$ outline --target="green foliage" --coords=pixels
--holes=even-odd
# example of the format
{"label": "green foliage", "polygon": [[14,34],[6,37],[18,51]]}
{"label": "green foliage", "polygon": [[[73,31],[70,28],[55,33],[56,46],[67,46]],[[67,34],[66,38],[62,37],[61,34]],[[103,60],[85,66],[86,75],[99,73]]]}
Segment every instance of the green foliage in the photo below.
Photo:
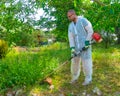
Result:
{"label": "green foliage", "polygon": [[[39,23],[43,25],[40,25],[44,27],[42,28],[46,28],[48,29],[52,28],[56,28],[56,31],[54,31],[55,34],[58,39],[66,40],[67,34],[68,24],[69,22],[67,18],[67,12],[69,9],[73,9],[74,7],[74,1],[72,0],[65,0],[59,1],[57,0],[51,1],[47,0],[49,1],[45,3],[43,8],[47,16],[48,15],[50,16],[48,17],[44,17],[39,21],[42,23]],[[65,8],[64,6],[65,3]],[[53,18],[55,19],[50,19]]]}
{"label": "green foliage", "polygon": [[[120,7],[118,1],[111,4],[110,0],[104,0],[98,1],[100,0],[95,0],[92,2],[89,0],[75,0],[71,1],[71,0],[62,1],[58,1],[54,0],[54,1],[55,2],[47,0],[49,1],[45,4],[45,2],[44,1],[44,6],[43,8],[47,14],[54,17],[55,19],[53,23],[52,24],[56,25],[56,31],[54,31],[54,32],[58,39],[67,40],[66,38],[67,36],[67,30],[69,21],[67,19],[67,14],[66,14],[69,9],[75,9],[77,15],[83,15],[90,20],[92,24],[95,31],[97,31],[101,32],[101,30],[104,30],[106,32],[115,33],[116,27],[119,26],[119,16],[120,12],[119,11]],[[44,21],[42,22],[47,22],[44,18]],[[67,7],[64,7],[64,3],[65,5]],[[54,10],[54,11],[52,10],[53,8]],[[119,33],[118,31],[117,35]],[[47,7],[48,6],[50,7]]]}
{"label": "green foliage", "polygon": [[[34,39],[31,33],[34,32],[32,30],[32,28],[30,28],[27,26],[25,27],[21,26],[20,28],[16,30],[17,31],[12,33],[14,34],[10,34],[9,38],[11,42],[17,43],[16,44],[16,45],[21,46],[32,46],[33,42],[33,38]],[[28,28],[29,28],[29,29],[28,30]],[[33,32],[31,32],[31,31],[32,31]],[[10,38],[10,36],[11,36],[11,37]]]}
{"label": "green foliage", "polygon": [[26,1],[17,1],[11,0],[7,0],[5,1],[1,1],[0,6],[0,38],[1,38],[7,41],[9,45],[11,45],[13,41],[16,45],[23,46],[30,46],[34,45],[34,40],[33,42],[34,38],[33,39],[32,35],[34,29],[32,25],[34,24],[34,22],[33,18],[28,17],[33,14],[34,14],[35,10],[37,6],[35,1],[29,0],[28,2]]}
{"label": "green foliage", "polygon": [[0,59],[6,56],[6,55],[8,51],[8,45],[6,41],[2,40],[0,40]]}
{"label": "green foliage", "polygon": [[[0,63],[0,89],[1,91],[7,88],[10,88],[28,86],[40,81],[44,79],[45,76],[49,74],[57,67],[58,67],[61,61],[61,59],[59,58],[63,53],[67,53],[67,52],[64,46],[61,46],[64,44],[56,43],[51,46],[47,46],[40,48],[40,52],[36,53],[29,51],[31,52],[18,53],[14,51],[9,52],[9,53],[6,58],[1,60]],[[63,58],[64,61],[67,58]],[[63,55],[66,56],[67,54]]]}
{"label": "green foliage", "polygon": [[[99,0],[95,0],[91,5],[89,9],[87,9],[85,15],[91,22],[93,26],[94,31],[96,31],[104,35],[102,36],[105,37],[103,42],[105,43],[105,48],[106,46],[108,47],[114,42],[115,45],[116,41],[115,43],[114,38],[110,38],[113,36],[110,34],[116,34],[118,39],[119,37],[119,22],[120,24],[119,19],[119,14],[120,14],[119,10],[120,8],[119,3],[116,3],[110,4],[110,1],[103,0],[98,2],[97,1]],[[109,35],[107,34],[111,35],[112,36],[107,36]],[[119,38],[118,40],[120,41]],[[103,32],[104,30],[104,34]],[[106,33],[107,35],[105,35]]]}
{"label": "green foliage", "polygon": [[[120,11],[119,1],[117,0],[100,0],[102,1],[97,0],[93,0],[93,2],[90,1],[92,0],[60,0],[62,1],[54,0],[55,1],[47,0],[37,0],[20,1],[16,2],[13,0],[5,0],[7,1],[2,0],[0,4],[0,37],[5,40],[9,42],[7,43],[10,44],[13,42],[21,46],[35,45],[33,42],[34,38],[32,38],[31,33],[33,33],[35,31],[33,27],[34,26],[38,28],[44,28],[48,30],[49,31],[55,28],[54,32],[50,32],[53,33],[54,33],[57,39],[60,40],[67,41],[67,31],[69,22],[67,18],[67,11],[70,9],[75,9],[77,15],[83,15],[88,18],[91,22],[95,31],[99,31],[103,30],[106,32],[114,33],[117,34],[118,38],[120,37],[119,32],[116,31],[116,30],[120,25],[120,21],[119,17]],[[40,20],[35,20],[34,16],[35,16],[37,8],[38,9],[41,8],[44,10],[44,15],[40,17]],[[120,42],[119,38],[118,40],[118,44]],[[113,1],[112,3],[110,2]]]}
{"label": "green foliage", "polygon": [[[93,24],[94,28],[94,30],[100,30],[98,31],[103,30],[108,31],[114,33],[115,31],[115,27],[118,26],[119,21],[118,23],[119,13],[120,13],[119,10],[120,6],[119,8],[119,4],[114,4],[103,6],[102,6],[97,5],[96,7],[94,3],[93,3],[92,7],[94,7],[94,10],[90,11],[92,10],[88,10],[89,13],[87,14],[89,19],[90,19]],[[98,9],[98,6],[101,8]]]}

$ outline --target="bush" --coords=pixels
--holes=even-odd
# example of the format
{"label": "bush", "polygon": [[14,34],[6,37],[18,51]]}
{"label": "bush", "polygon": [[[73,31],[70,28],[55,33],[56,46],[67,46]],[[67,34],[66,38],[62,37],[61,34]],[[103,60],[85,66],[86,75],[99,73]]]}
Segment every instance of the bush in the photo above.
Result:
{"label": "bush", "polygon": [[0,40],[0,59],[4,57],[5,57],[5,56],[7,53],[8,49],[8,45],[6,41],[2,40]]}

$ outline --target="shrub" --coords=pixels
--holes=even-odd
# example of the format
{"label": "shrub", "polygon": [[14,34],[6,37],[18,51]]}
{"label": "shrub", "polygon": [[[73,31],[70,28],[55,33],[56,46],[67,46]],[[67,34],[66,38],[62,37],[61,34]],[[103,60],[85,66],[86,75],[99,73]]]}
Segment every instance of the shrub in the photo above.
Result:
{"label": "shrub", "polygon": [[0,40],[0,59],[4,57],[5,57],[6,54],[8,50],[8,45],[6,41],[2,40]]}

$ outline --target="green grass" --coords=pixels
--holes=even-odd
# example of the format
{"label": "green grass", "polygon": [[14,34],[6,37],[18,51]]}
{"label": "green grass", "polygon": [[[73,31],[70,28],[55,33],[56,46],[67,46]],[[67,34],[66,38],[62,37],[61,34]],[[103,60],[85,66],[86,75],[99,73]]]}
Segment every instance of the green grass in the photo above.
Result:
{"label": "green grass", "polygon": [[94,82],[96,82],[95,84],[102,90],[105,96],[118,96],[113,94],[113,93],[118,92],[120,92],[120,76],[119,78],[120,72],[120,52],[119,48],[112,47],[108,49],[105,49],[97,48],[93,51],[93,55],[94,69],[94,75],[93,73]]}
{"label": "green grass", "polygon": [[[41,48],[39,52],[34,52],[28,51],[30,52],[22,52],[20,53],[13,50],[7,54],[6,58],[3,58],[0,62],[0,88],[1,92],[5,90],[7,90],[7,88],[14,88],[32,85],[39,81],[40,80],[42,80],[46,75],[52,71],[58,66],[61,61],[58,57],[61,55],[62,55],[63,51],[66,51],[66,49],[64,46],[64,50],[61,46],[61,44],[57,43],[51,46],[45,46]],[[58,53],[59,55],[59,56],[57,55]]]}
{"label": "green grass", "polygon": [[16,90],[25,86],[25,92],[26,96],[33,96],[30,94],[35,93],[33,94],[38,94],[41,96],[59,96],[60,94],[64,94],[67,96],[82,96],[83,92],[86,91],[86,93],[91,95],[92,96],[97,96],[97,94],[93,92],[94,88],[98,87],[101,91],[103,96],[118,96],[120,95],[116,95],[120,92],[120,52],[119,47],[111,47],[107,49],[102,48],[97,46],[93,46],[93,54],[92,52],[93,58],[93,83],[85,87],[81,85],[84,80],[84,76],[82,70],[81,73],[78,84],[72,85],[71,85],[67,82],[69,82],[71,78],[70,75],[70,62],[67,64],[63,66],[51,76],[53,83],[54,87],[53,91],[49,89],[49,85],[45,82],[42,86],[40,83],[41,80],[53,71],[70,57],[70,52],[69,47],[65,44],[59,43],[55,43],[55,44],[47,46],[41,47],[39,52],[30,52],[32,51],[21,53],[17,53],[13,51],[12,51],[8,54],[6,58],[2,59],[0,62],[0,83],[1,93],[6,92],[4,91],[8,88],[13,88],[13,90]]}

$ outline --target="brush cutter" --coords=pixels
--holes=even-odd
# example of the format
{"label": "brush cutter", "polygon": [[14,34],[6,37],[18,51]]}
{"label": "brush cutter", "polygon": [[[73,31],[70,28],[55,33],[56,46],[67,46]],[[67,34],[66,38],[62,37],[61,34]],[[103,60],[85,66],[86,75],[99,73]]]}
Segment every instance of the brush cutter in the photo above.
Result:
{"label": "brush cutter", "polygon": [[102,40],[102,38],[100,34],[95,32],[96,33],[93,33],[92,37],[92,41],[94,41],[100,43]]}
{"label": "brush cutter", "polygon": [[[46,76],[45,77],[42,81],[42,82],[39,83],[42,84],[45,82],[46,82],[50,85],[52,85],[52,79],[48,77],[51,75],[56,71],[57,71],[63,66],[68,63],[71,59],[81,54],[83,50],[84,51],[87,49],[86,46],[84,47],[80,50],[78,52],[74,52],[74,56],[73,54],[69,59],[64,62],[65,63],[60,64],[60,66],[55,69],[49,74]],[[102,40],[101,35],[97,33],[93,33],[91,43],[89,44],[95,43],[93,42],[97,42],[100,43]],[[88,45],[88,47],[89,47],[89,46]]]}

